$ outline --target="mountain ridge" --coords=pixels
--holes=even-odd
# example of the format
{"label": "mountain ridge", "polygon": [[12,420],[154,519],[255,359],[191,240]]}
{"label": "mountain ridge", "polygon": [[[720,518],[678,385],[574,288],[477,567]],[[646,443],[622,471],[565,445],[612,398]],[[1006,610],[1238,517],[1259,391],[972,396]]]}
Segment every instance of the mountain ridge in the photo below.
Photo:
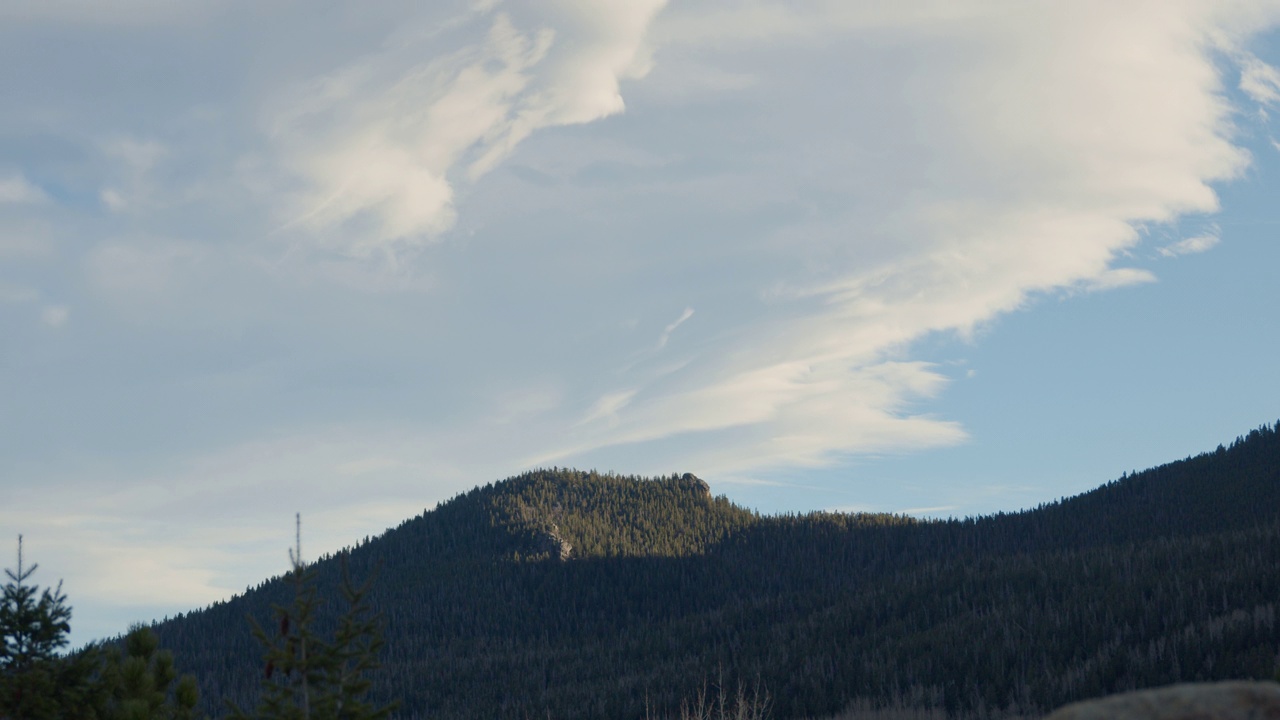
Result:
{"label": "mountain ridge", "polygon": [[[652,479],[559,469],[533,471],[465,492],[361,545],[341,551],[357,578],[378,572],[373,602],[387,616],[387,666],[374,692],[405,700],[404,717],[500,717],[518,714],[559,717],[640,717],[647,707],[668,713],[717,672],[732,682],[761,680],[775,696],[778,718],[830,715],[855,702],[936,704],[954,715],[1051,708],[1081,697],[1161,683],[1271,673],[1280,639],[1274,611],[1280,591],[1280,423],[1255,430],[1227,447],[1123,477],[1088,492],[1023,511],[966,519],[922,520],[893,515],[823,513],[765,517],[735,505],[689,474]],[[242,627],[245,612],[263,619],[271,602],[287,602],[278,577],[230,600],[155,626],[184,669],[197,672],[206,696],[252,700],[258,654]],[[322,585],[334,586],[336,557],[316,562]]]}

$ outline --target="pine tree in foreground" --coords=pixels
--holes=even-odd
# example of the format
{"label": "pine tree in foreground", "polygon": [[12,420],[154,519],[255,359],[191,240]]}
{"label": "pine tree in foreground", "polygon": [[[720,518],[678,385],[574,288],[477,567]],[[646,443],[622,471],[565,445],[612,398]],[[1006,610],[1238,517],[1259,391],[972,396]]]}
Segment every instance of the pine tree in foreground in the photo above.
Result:
{"label": "pine tree in foreground", "polygon": [[92,717],[93,693],[89,681],[95,669],[95,657],[89,652],[66,658],[60,657],[57,652],[67,644],[71,611],[61,590],[61,583],[54,589],[41,589],[27,582],[39,567],[36,563],[24,568],[21,534],[18,539],[18,562],[16,570],[6,569],[8,580],[0,597],[0,717],[30,719]]}
{"label": "pine tree in foreground", "polygon": [[380,667],[377,655],[383,644],[379,628],[381,617],[373,614],[367,600],[371,580],[358,587],[351,582],[344,554],[342,562],[343,594],[349,608],[340,619],[332,641],[327,641],[315,632],[313,625],[322,600],[318,596],[314,569],[302,562],[299,515],[295,548],[290,550],[291,571],[288,580],[294,587],[294,602],[288,607],[273,605],[276,624],[273,632],[268,632],[253,617],[249,618],[255,637],[264,648],[261,700],[253,715],[228,701],[234,720],[380,720],[390,713],[394,705],[375,706],[364,698],[370,686],[368,673]]}
{"label": "pine tree in foreground", "polygon": [[71,613],[60,587],[43,590],[27,582],[39,566],[25,567],[22,555],[22,539],[19,535],[18,570],[5,570],[9,580],[0,597],[0,718],[28,720],[196,720],[198,693],[193,676],[178,677],[171,652],[159,650],[157,637],[150,629],[136,625],[125,639],[125,654],[117,647],[90,647],[65,656],[58,653],[67,643]]}
{"label": "pine tree in foreground", "polygon": [[125,649],[123,654],[118,647],[109,647],[100,676],[102,712],[100,716],[109,720],[193,720],[200,716],[197,708],[199,693],[194,677],[188,674],[179,679],[172,655],[169,651],[159,649],[157,636],[150,628],[138,625],[133,627],[125,639]]}

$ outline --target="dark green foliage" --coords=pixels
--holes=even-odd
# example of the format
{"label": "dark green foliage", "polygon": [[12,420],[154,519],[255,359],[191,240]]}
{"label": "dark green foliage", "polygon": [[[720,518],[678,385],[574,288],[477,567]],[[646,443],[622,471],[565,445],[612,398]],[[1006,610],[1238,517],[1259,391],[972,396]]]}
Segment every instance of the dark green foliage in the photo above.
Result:
{"label": "dark green foliage", "polygon": [[70,608],[65,605],[65,597],[61,592],[61,582],[55,590],[45,589],[41,591],[37,586],[24,584],[37,571],[38,565],[23,568],[22,535],[18,539],[18,563],[16,571],[6,569],[5,574],[10,579],[3,589],[3,598],[0,603],[0,630],[3,634],[3,643],[0,647],[0,670],[22,672],[39,663],[54,659],[59,649],[66,645],[65,635],[69,632]]}
{"label": "dark green foliage", "polygon": [[342,565],[343,584],[341,590],[348,609],[339,621],[332,646],[333,658],[333,672],[329,680],[336,701],[334,718],[342,720],[374,720],[385,717],[399,704],[395,701],[385,704],[372,703],[367,696],[372,684],[372,673],[383,667],[378,659],[385,642],[381,634],[382,617],[373,613],[367,599],[374,578],[357,587],[351,580],[345,556]]}
{"label": "dark green foliage", "polygon": [[193,720],[201,716],[195,678],[187,674],[178,683],[171,652],[159,650],[156,635],[146,627],[134,627],[124,640],[125,652],[116,646],[90,647],[67,656],[59,655],[58,650],[66,645],[71,613],[60,585],[52,591],[25,584],[38,566],[23,567],[21,535],[19,539],[18,569],[5,571],[10,581],[4,588],[0,609],[0,718],[31,720],[55,719],[62,720]]}
{"label": "dark green foliage", "polygon": [[[537,471],[471,491],[342,554],[357,574],[383,567],[366,601],[386,616],[389,633],[383,670],[372,678],[371,699],[403,699],[403,715],[439,718],[634,718],[679,715],[681,701],[695,697],[710,668],[723,668],[725,687],[758,681],[771,692],[774,718],[820,717],[851,707],[942,707],[953,716],[1015,711],[1033,714],[1085,697],[1172,682],[1272,676],[1280,643],[1280,433],[1263,427],[1219,451],[1124,477],[1092,492],[1024,512],[961,520],[921,522],[897,516],[823,513],[765,518],[714,497],[692,476],[646,480],[564,470]],[[232,600],[158,626],[162,640],[199,674],[204,692],[252,702],[255,651],[242,617],[288,601],[288,584],[274,579]],[[330,559],[315,564],[318,587],[337,587],[342,566]],[[316,610],[317,628],[337,629],[339,618],[327,603]]]}
{"label": "dark green foliage", "polygon": [[159,649],[158,639],[150,628],[135,625],[124,639],[124,652],[117,646],[108,647],[98,683],[102,693],[100,717],[106,720],[191,720],[201,715],[198,711],[199,693],[193,676],[186,675],[179,679],[171,652]]}
{"label": "dark green foliage", "polygon": [[327,641],[316,629],[318,612],[325,602],[318,595],[315,570],[301,561],[300,527],[298,545],[290,553],[292,568],[287,579],[293,590],[293,602],[287,607],[277,604],[272,606],[276,622],[271,631],[266,630],[250,615],[251,632],[263,649],[261,692],[256,711],[252,716],[242,710],[236,699],[227,698],[235,720],[377,720],[388,715],[395,705],[369,702],[367,695],[371,683],[369,673],[381,667],[377,657],[383,643],[379,629],[381,618],[372,612],[367,600],[370,582],[358,587],[351,582],[345,555],[342,559],[342,593],[349,609],[337,621],[332,641]]}
{"label": "dark green foliage", "polygon": [[90,717],[93,695],[89,680],[95,668],[93,656],[60,657],[57,652],[66,645],[71,611],[61,590],[61,583],[54,589],[42,589],[26,583],[39,566],[24,567],[22,552],[22,537],[19,536],[17,570],[5,570],[9,582],[5,584],[0,602],[0,716],[33,720],[44,718]]}

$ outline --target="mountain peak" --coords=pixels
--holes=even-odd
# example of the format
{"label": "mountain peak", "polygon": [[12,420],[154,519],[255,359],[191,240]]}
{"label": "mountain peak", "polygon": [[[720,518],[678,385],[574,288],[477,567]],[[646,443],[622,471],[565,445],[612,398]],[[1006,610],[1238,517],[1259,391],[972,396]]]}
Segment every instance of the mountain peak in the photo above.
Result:
{"label": "mountain peak", "polygon": [[558,559],[629,556],[680,556],[700,553],[734,529],[754,521],[755,515],[722,499],[713,499],[708,483],[690,473],[651,478],[555,468],[528,472],[488,486],[482,504],[491,525],[520,540],[512,550],[520,559]]}

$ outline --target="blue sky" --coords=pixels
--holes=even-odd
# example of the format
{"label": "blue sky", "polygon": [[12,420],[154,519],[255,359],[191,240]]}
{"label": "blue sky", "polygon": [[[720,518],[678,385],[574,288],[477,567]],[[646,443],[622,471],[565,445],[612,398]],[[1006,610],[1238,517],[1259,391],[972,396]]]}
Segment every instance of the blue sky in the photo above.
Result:
{"label": "blue sky", "polygon": [[550,464],[642,474],[694,471],[736,502],[768,512],[843,509],[960,516],[1027,507],[1086,490],[1126,472],[1203,451],[1280,415],[1275,288],[1280,87],[1280,3],[1203,1],[1034,3],[975,0],[880,2],[439,2],[307,2],[0,2],[0,537],[23,535],[45,583],[65,578],[77,642],[226,597],[284,568],[294,512],[302,512],[311,556],[378,532],[472,486]]}

